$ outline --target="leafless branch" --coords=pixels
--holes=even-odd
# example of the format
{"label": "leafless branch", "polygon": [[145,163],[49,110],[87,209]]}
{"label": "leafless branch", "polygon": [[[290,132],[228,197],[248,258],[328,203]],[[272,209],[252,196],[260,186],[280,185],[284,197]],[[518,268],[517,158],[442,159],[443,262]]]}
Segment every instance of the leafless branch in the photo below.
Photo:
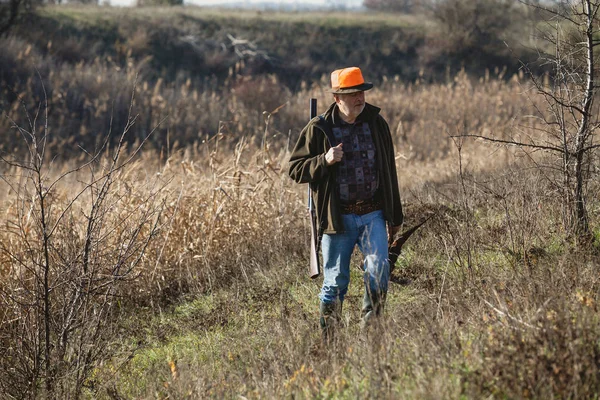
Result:
{"label": "leafless branch", "polygon": [[546,150],[556,152],[562,152],[562,149],[554,146],[548,146],[518,142],[519,141],[497,139],[481,135],[467,134],[462,135],[453,135],[449,137],[456,138],[473,138],[485,140],[491,142],[505,144],[507,145],[531,148],[538,150]]}

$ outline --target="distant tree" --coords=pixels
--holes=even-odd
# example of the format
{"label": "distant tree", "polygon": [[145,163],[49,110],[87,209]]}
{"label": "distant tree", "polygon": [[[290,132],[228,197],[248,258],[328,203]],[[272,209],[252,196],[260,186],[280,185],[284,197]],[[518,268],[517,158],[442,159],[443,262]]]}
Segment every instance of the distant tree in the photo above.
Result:
{"label": "distant tree", "polygon": [[465,50],[478,49],[503,40],[504,36],[511,27],[522,22],[520,18],[523,14],[523,7],[518,3],[512,0],[439,0],[430,4],[435,19],[440,23],[443,35],[448,39],[459,53]]}
{"label": "distant tree", "polygon": [[543,151],[550,154],[549,165],[540,165],[545,171],[559,171],[556,175],[549,174],[548,178],[563,200],[563,225],[567,233],[573,237],[589,239],[591,235],[588,217],[588,184],[592,178],[600,147],[597,136],[600,129],[600,113],[596,101],[600,86],[597,82],[599,73],[597,48],[600,42],[600,0],[548,0],[544,2],[528,2],[528,6],[546,16],[548,23],[539,26],[538,35],[549,47],[545,49],[539,49],[540,63],[552,67],[552,72],[546,80],[535,75],[524,62],[522,67],[529,75],[534,89],[545,98],[545,109],[539,108],[535,116],[545,122],[537,137],[513,138],[504,139],[476,134],[460,135],[518,147],[526,151]]}
{"label": "distant tree", "polygon": [[24,15],[32,10],[36,4],[40,2],[40,0],[0,0],[0,36],[2,36],[8,32],[13,26],[17,24]]}
{"label": "distant tree", "polygon": [[508,43],[520,42],[527,24],[525,22],[527,15],[524,5],[512,0],[429,0],[424,6],[436,23],[435,27],[427,31],[426,45],[419,51],[422,62],[437,71],[443,71],[449,67],[454,70],[464,67],[469,71],[479,71],[505,65],[514,56],[506,45]]}

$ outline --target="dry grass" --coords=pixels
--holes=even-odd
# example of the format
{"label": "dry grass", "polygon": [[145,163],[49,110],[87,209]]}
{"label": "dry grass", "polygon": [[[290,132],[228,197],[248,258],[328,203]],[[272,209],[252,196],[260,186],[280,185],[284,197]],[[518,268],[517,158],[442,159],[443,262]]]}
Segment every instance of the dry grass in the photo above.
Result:
{"label": "dry grass", "polygon": [[[286,152],[268,156],[258,149],[225,156],[215,141],[201,149],[172,157],[160,173],[172,177],[169,229],[152,250],[148,265],[130,298],[143,307],[141,315],[122,320],[123,337],[132,344],[122,346],[109,363],[98,370],[92,381],[98,391],[145,398],[225,397],[374,398],[478,398],[484,396],[518,398],[588,398],[598,390],[598,360],[597,273],[598,257],[596,249],[577,251],[561,238],[559,203],[540,174],[522,165],[465,176],[468,191],[461,189],[456,167],[451,167],[444,185],[416,186],[404,191],[409,224],[417,221],[425,210],[437,210],[438,214],[408,246],[397,274],[412,281],[408,286],[393,286],[381,335],[365,338],[358,328],[361,291],[357,258],[353,264],[353,280],[344,314],[347,326],[339,333],[335,346],[327,351],[320,349],[317,322],[317,284],[306,279],[308,230],[306,225],[303,187],[293,186],[285,174]],[[466,152],[474,160],[489,156]]]}
{"label": "dry grass", "polygon": [[[319,84],[303,84],[301,90],[293,93],[278,81],[275,75],[254,78],[237,75],[244,63],[238,63],[223,86],[212,80],[201,82],[187,78],[170,82],[159,79],[155,81],[144,77],[145,65],[130,60],[126,69],[98,60],[90,64],[64,65],[57,66],[20,40],[7,39],[6,71],[17,71],[16,64],[32,62],[37,65],[50,97],[54,124],[52,150],[63,158],[71,158],[73,153],[79,154],[78,145],[90,151],[99,146],[99,137],[110,128],[111,121],[115,127],[123,126],[127,116],[130,92],[134,79],[138,76],[136,107],[142,111],[130,137],[133,143],[166,117],[166,121],[151,139],[151,145],[166,158],[171,150],[187,146],[197,148],[217,134],[224,135],[231,151],[237,140],[244,136],[251,144],[259,145],[263,140],[267,113],[276,111],[269,123],[269,143],[276,151],[293,143],[306,119],[308,98],[317,97],[320,107],[323,112],[332,100],[326,90],[328,83],[325,76]],[[475,83],[463,72],[447,83],[402,82],[398,77],[383,77],[383,84],[367,94],[367,101],[380,106],[396,137],[400,162],[407,161],[406,166],[414,165],[415,160],[432,163],[430,168],[423,168],[419,175],[427,174],[429,179],[445,166],[435,164],[448,157],[454,147],[448,135],[466,132],[502,136],[516,131],[519,116],[535,113],[535,101],[521,94],[527,91],[522,76],[503,81],[503,74],[497,72]],[[2,108],[21,125],[26,123],[21,107],[21,101],[34,114],[42,95],[38,77],[31,75],[15,79],[18,83],[10,88],[2,87]],[[10,122],[3,118],[0,127],[7,135],[0,143],[5,152],[23,151],[17,135],[8,135]],[[535,123],[527,122],[526,133],[532,132]]]}
{"label": "dry grass", "polygon": [[[361,290],[357,258],[353,263],[353,280],[344,314],[346,325],[328,352],[318,347],[316,283],[306,279],[309,240],[305,206],[305,186],[294,185],[287,175],[288,150],[306,120],[307,99],[317,97],[322,111],[331,98],[321,87],[306,87],[294,94],[279,87],[275,78],[245,79],[232,75],[226,89],[186,82],[152,84],[141,78],[134,107],[141,113],[131,143],[168,114],[167,128],[153,138],[155,147],[147,149],[118,178],[118,207],[111,211],[112,224],[135,210],[155,180],[166,185],[159,195],[165,202],[159,239],[150,243],[136,278],[119,291],[119,307],[112,321],[115,335],[107,344],[111,355],[95,365],[87,383],[88,397],[173,398],[460,398],[591,398],[599,391],[598,249],[575,247],[562,236],[560,202],[548,180],[553,173],[534,166],[543,156],[525,157],[523,153],[472,142],[461,143],[461,157],[449,135],[468,132],[502,137],[537,134],[535,120],[526,118],[540,99],[527,97],[527,85],[517,76],[507,81],[493,77],[475,82],[462,73],[446,84],[405,83],[391,77],[367,95],[367,100],[381,107],[394,135],[401,188],[410,225],[432,210],[438,213],[407,246],[397,273],[412,283],[392,287],[381,333],[366,338],[357,327]],[[44,73],[52,98],[51,122],[56,139],[49,153],[72,157],[69,143],[93,147],[98,140],[92,132],[106,132],[111,112],[118,129],[128,102],[123,88],[131,87],[137,66],[119,72],[100,64]],[[14,195],[1,182],[0,281],[7,282],[21,266],[7,254],[16,253]],[[53,189],[57,209],[72,197],[79,180],[74,177]],[[34,78],[15,89],[30,107],[37,103]],[[64,238],[71,240],[85,221],[83,213],[73,212]],[[54,162],[48,180],[74,164],[75,159]],[[6,108],[13,119],[21,119],[16,101]],[[263,111],[271,112],[284,103],[266,127]],[[598,204],[590,204],[592,226],[596,226]],[[589,191],[597,194],[597,179],[592,179]],[[0,311],[0,333],[7,326]],[[16,146],[13,136],[3,144]]]}

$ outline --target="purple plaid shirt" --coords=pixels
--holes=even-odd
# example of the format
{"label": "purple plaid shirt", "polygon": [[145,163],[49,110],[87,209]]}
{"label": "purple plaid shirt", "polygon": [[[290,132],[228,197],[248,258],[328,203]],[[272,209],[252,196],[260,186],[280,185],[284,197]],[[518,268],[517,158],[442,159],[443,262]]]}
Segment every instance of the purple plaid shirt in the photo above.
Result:
{"label": "purple plaid shirt", "polygon": [[337,179],[338,191],[342,204],[350,204],[360,200],[367,201],[373,199],[378,188],[378,178],[376,166],[376,152],[368,122],[357,121],[353,124],[347,124],[338,116],[337,120],[332,128],[334,136],[337,142],[336,145],[343,142],[343,149],[344,155],[338,167]]}

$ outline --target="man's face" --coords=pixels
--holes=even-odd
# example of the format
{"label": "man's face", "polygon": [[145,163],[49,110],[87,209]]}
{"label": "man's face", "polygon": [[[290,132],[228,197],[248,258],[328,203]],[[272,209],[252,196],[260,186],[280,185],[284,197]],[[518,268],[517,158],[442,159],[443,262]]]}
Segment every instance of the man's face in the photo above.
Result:
{"label": "man's face", "polygon": [[341,112],[352,120],[353,120],[363,111],[365,104],[365,98],[364,91],[360,91],[362,92],[358,92],[347,94],[338,94],[334,95],[335,100]]}

